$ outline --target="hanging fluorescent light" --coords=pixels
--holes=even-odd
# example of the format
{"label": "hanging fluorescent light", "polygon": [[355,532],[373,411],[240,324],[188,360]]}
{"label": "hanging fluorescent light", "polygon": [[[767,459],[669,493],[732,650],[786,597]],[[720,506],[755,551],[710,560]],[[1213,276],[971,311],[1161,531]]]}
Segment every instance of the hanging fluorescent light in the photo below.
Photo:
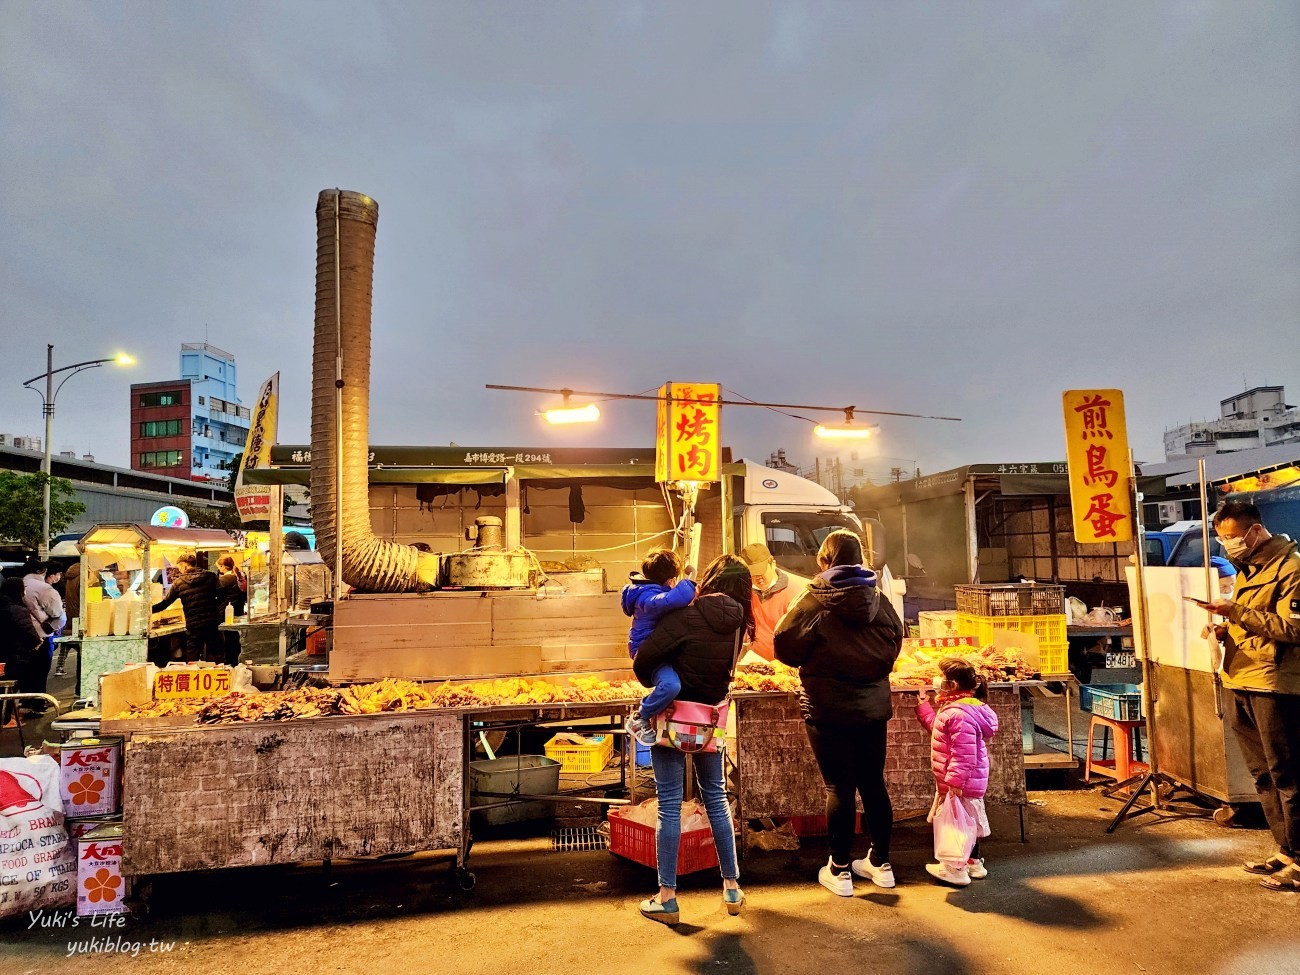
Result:
{"label": "hanging fluorescent light", "polygon": [[819,424],[814,427],[814,435],[826,439],[869,439],[877,428],[873,425],[854,424],[854,408],[850,407],[845,410],[845,422],[841,424]]}
{"label": "hanging fluorescent light", "polygon": [[577,407],[570,405],[571,390],[562,390],[563,406],[542,411],[541,415],[551,424],[566,424],[594,422],[600,418],[600,411],[594,403],[589,403],[583,406]]}

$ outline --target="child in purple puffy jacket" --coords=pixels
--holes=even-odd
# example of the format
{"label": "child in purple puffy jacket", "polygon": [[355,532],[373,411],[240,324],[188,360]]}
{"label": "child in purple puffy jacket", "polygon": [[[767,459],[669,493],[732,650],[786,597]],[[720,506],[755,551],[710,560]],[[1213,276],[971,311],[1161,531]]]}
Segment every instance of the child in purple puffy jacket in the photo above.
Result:
{"label": "child in purple puffy jacket", "polygon": [[943,678],[936,679],[937,699],[934,691],[927,692],[918,703],[917,716],[931,735],[931,762],[938,789],[928,818],[932,823],[941,803],[949,793],[958,797],[969,815],[978,825],[977,839],[967,860],[938,862],[925,865],[927,871],[940,882],[963,888],[973,879],[983,879],[988,874],[979,852],[979,839],[990,834],[984,799],[988,787],[989,765],[986,743],[998,732],[997,714],[982,700],[987,690],[969,661],[958,657],[948,657],[938,663]]}

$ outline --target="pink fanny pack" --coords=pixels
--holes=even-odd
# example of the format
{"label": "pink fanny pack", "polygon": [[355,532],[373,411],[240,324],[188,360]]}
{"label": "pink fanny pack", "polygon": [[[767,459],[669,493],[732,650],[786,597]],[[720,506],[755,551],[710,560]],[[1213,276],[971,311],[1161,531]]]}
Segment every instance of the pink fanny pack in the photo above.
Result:
{"label": "pink fanny pack", "polygon": [[717,752],[719,745],[719,736],[724,738],[729,716],[730,699],[725,699],[717,705],[709,705],[684,701],[674,701],[662,712],[653,719],[658,735],[657,745],[669,746],[686,753]]}

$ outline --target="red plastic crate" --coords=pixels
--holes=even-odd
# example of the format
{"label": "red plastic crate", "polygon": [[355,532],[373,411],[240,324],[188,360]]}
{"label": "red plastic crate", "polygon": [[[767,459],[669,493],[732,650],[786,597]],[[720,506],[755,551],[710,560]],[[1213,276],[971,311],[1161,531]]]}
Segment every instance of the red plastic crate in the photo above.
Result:
{"label": "red plastic crate", "polygon": [[[797,835],[801,837],[823,837],[827,835],[828,824],[826,815],[818,816],[802,816],[790,817],[789,821]],[[862,824],[862,813],[858,810],[855,821],[855,834],[863,833]]]}
{"label": "red plastic crate", "polygon": [[[653,869],[657,867],[655,828],[622,817],[614,809],[609,814],[610,835],[609,848],[610,852]],[[682,875],[717,867],[719,863],[710,828],[705,828],[682,833],[679,844],[677,874]]]}

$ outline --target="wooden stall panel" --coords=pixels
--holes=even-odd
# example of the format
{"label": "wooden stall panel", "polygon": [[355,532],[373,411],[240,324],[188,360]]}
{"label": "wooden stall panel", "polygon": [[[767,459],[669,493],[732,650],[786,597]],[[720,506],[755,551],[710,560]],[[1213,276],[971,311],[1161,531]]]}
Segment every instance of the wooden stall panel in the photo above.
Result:
{"label": "wooden stall panel", "polygon": [[[797,699],[791,695],[778,697],[740,698],[737,702],[737,734],[741,816],[749,818],[825,815],[825,789],[807,738]],[[892,696],[894,712],[887,729],[886,782],[896,812],[928,810],[935,790],[930,764],[930,740],[915,714],[917,692],[895,691]],[[1026,800],[1020,724],[1019,689],[991,688],[988,702],[999,718],[999,732],[988,745],[990,764],[988,802],[1023,804]]]}
{"label": "wooden stall panel", "polygon": [[126,745],[124,793],[124,871],[132,876],[440,849],[459,849],[462,840],[463,732],[460,714],[430,714],[323,719],[215,727],[179,732],[134,735]]}

